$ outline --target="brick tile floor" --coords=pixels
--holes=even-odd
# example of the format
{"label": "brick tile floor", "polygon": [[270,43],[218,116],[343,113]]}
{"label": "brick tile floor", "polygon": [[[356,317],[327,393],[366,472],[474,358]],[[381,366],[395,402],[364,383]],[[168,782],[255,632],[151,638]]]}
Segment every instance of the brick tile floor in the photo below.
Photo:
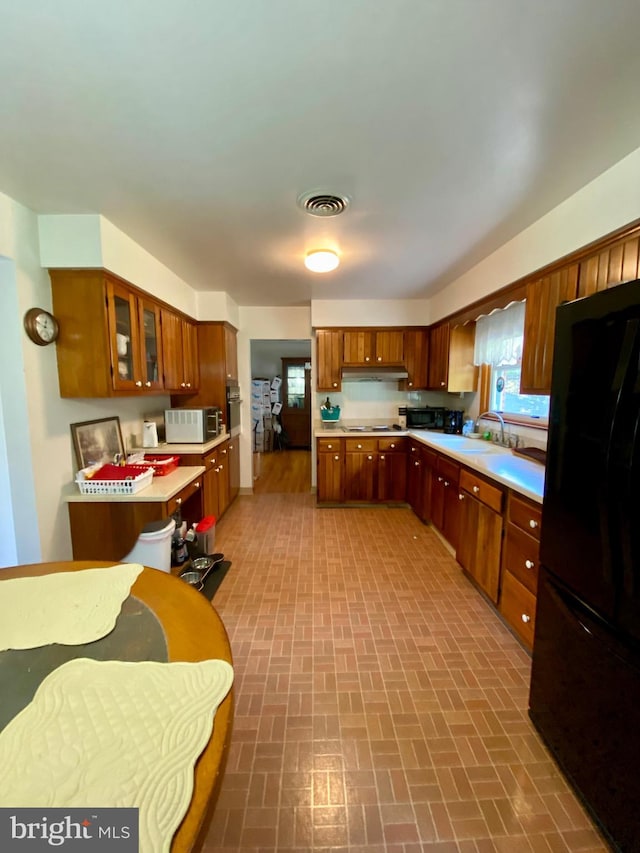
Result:
{"label": "brick tile floor", "polygon": [[236,710],[233,736],[221,792],[203,853],[311,853],[552,853],[608,851],[607,847],[548,755],[526,715],[530,657],[466,578],[441,540],[406,508],[317,508],[312,494],[268,494],[239,497],[218,525],[216,546],[233,563],[213,602],[228,630],[234,655]]}

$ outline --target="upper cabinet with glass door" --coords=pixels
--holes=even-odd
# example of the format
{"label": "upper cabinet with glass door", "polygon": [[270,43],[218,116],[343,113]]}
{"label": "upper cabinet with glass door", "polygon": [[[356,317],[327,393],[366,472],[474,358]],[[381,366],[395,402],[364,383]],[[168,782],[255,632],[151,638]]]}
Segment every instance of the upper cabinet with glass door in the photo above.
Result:
{"label": "upper cabinet with glass door", "polygon": [[50,270],[53,309],[61,328],[56,347],[60,393],[62,397],[101,397],[156,394],[164,389],[163,376],[164,372],[160,320],[160,307],[152,298],[104,270]]}
{"label": "upper cabinet with glass door", "polygon": [[153,302],[135,293],[116,281],[109,280],[107,286],[107,299],[113,368],[113,385],[115,390],[142,393],[162,390],[163,386],[160,325],[160,307]]}

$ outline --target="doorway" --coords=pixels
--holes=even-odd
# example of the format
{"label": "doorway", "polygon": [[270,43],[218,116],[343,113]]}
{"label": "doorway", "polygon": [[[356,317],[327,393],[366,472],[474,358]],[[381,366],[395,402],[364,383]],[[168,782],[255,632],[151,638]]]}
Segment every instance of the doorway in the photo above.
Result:
{"label": "doorway", "polygon": [[[278,391],[271,396],[271,414],[261,410],[264,429],[263,438],[256,432],[258,414],[252,411],[254,439],[253,464],[253,494],[258,495],[266,493],[275,494],[308,493],[311,489],[311,343],[311,339],[250,339],[251,379],[269,380],[270,389]],[[308,411],[308,425],[301,428],[299,422],[304,416],[304,411]],[[281,441],[276,431],[281,425],[283,429]]]}
{"label": "doorway", "polygon": [[288,445],[293,449],[302,449],[309,450],[311,446],[311,390],[310,385],[311,365],[309,360],[305,358],[282,357],[282,409],[280,415],[283,432],[287,438]]}

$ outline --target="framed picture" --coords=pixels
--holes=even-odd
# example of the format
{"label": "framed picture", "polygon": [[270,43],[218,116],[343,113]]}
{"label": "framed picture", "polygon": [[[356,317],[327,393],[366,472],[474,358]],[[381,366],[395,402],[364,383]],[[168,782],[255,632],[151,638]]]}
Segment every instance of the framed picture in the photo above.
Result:
{"label": "framed picture", "polygon": [[78,466],[81,469],[97,463],[105,464],[114,462],[120,456],[124,455],[124,448],[119,417],[115,416],[92,421],[81,422],[70,425]]}

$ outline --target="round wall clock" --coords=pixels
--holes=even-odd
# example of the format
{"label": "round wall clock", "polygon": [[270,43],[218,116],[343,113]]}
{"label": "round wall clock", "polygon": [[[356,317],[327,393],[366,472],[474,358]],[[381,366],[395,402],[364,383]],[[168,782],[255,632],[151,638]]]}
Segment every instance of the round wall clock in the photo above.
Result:
{"label": "round wall clock", "polygon": [[57,338],[59,334],[59,324],[55,317],[49,312],[44,309],[35,307],[28,310],[24,317],[24,327],[27,334],[32,341],[38,345],[45,346],[54,342]]}

